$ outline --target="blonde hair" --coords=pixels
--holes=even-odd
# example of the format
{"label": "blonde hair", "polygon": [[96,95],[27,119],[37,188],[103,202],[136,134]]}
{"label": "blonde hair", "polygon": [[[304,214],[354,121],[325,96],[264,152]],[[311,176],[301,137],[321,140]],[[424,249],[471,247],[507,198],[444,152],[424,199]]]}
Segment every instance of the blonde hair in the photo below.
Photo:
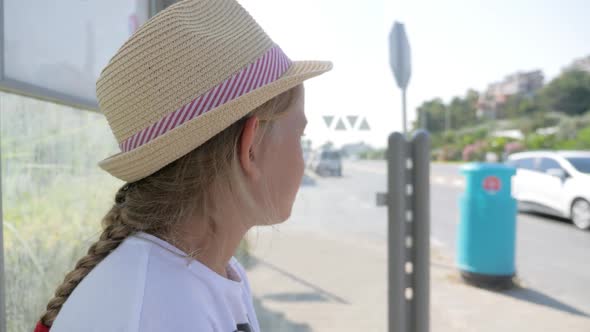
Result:
{"label": "blonde hair", "polygon": [[102,219],[102,232],[98,240],[91,245],[86,255],[77,262],[74,269],[66,275],[63,282],[57,289],[53,298],[49,301],[45,312],[41,318],[41,323],[50,328],[61,308],[77,285],[86,277],[94,267],[121,244],[128,236],[141,231],[157,236],[170,242],[174,242],[175,228],[188,218],[196,217],[200,220],[209,220],[209,211],[215,206],[215,201],[211,199],[211,194],[215,187],[247,200],[246,204],[250,205],[255,204],[246,190],[237,157],[239,141],[245,121],[249,117],[255,116],[261,119],[262,134],[259,141],[272,129],[273,121],[279,116],[285,113],[293,101],[297,86],[268,101],[251,112],[245,117],[230,126],[199,147],[153,174],[135,182],[126,184],[118,190],[115,196],[115,203],[108,213]]}

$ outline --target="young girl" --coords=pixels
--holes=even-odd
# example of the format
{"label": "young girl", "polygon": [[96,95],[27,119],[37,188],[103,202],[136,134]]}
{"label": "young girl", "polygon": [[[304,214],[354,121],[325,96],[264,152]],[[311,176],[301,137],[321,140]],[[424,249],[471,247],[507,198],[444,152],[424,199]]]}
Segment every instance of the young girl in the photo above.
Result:
{"label": "young girl", "polygon": [[102,72],[97,82],[97,95],[100,107],[120,145],[121,152],[100,162],[101,168],[127,183],[116,193],[115,203],[102,221],[103,233],[58,287],[35,331],[224,331],[260,331],[244,269],[232,256],[246,232],[253,226],[281,223],[289,217],[304,169],[300,140],[306,125],[303,81],[332,69],[330,62],[308,61],[293,62],[272,41],[245,10],[234,0],[186,0],[171,6],[148,21],[122,46]]}

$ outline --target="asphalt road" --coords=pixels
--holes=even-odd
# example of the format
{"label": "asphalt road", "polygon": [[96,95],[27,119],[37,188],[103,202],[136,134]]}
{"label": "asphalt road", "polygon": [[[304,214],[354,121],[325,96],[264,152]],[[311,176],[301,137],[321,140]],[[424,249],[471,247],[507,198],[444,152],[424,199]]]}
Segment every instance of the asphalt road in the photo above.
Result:
{"label": "asphalt road", "polygon": [[[543,216],[527,214],[519,214],[517,220],[517,274],[523,285],[535,291],[536,297],[533,301],[573,313],[590,316],[590,232],[578,230],[570,223],[564,220]],[[306,177],[297,198],[288,227],[293,227],[331,234],[337,236],[366,239],[385,246],[387,240],[386,211],[385,207],[377,207],[375,196],[377,192],[384,192],[386,188],[386,162],[374,161],[344,162],[342,178],[314,178]],[[465,185],[457,165],[433,164],[431,168],[431,243],[450,256],[454,256],[457,224],[459,219],[459,199]]]}

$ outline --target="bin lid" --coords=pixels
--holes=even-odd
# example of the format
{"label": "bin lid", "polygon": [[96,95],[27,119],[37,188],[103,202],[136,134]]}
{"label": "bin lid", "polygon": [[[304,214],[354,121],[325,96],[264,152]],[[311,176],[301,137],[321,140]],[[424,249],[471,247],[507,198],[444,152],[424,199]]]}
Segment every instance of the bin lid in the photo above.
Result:
{"label": "bin lid", "polygon": [[480,162],[478,163],[471,163],[463,165],[460,169],[462,173],[473,173],[477,172],[488,173],[488,172],[495,173],[499,173],[503,174],[512,175],[517,171],[515,167],[500,163],[486,163]]}

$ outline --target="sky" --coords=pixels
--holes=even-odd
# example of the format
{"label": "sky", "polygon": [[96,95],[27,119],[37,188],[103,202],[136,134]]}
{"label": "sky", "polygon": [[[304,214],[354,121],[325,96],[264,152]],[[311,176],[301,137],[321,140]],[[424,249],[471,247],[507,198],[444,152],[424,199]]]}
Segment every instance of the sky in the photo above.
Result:
{"label": "sky", "polygon": [[[395,20],[404,23],[411,46],[412,60],[412,75],[407,93],[409,122],[415,119],[415,109],[426,100],[439,97],[446,101],[465,94],[468,89],[484,90],[488,84],[497,81],[514,72],[542,69],[547,81],[553,78],[574,59],[590,55],[590,0],[502,0],[488,1],[466,0],[400,0],[396,1],[370,0],[357,1],[345,0],[240,0],[242,4],[293,60],[331,60],[334,64],[334,71],[306,82],[306,112],[309,122],[306,134],[316,147],[328,140],[340,145],[346,143],[363,141],[378,147],[385,146],[389,133],[401,130],[401,94],[395,83],[389,64],[388,36]],[[327,127],[323,119],[324,114],[338,116],[357,115],[366,118],[372,130],[361,131],[345,122],[347,129],[340,131]]]}
{"label": "sky", "polygon": [[[306,113],[309,122],[306,136],[316,147],[329,140],[338,145],[363,141],[377,147],[384,147],[391,132],[401,130],[401,94],[394,81],[390,67],[388,36],[395,20],[405,24],[412,51],[412,75],[407,93],[409,122],[414,121],[416,108],[424,101],[438,97],[446,101],[465,94],[468,89],[484,90],[487,85],[517,71],[542,69],[547,81],[559,74],[560,70],[574,59],[590,55],[590,1],[586,0],[438,0],[238,0],[292,60],[331,60],[334,64],[334,71],[306,81]],[[16,78],[28,79],[44,86],[63,87],[81,95],[93,95],[95,79],[110,57],[129,35],[129,17],[147,4],[147,0],[61,0],[50,5],[40,0],[3,0],[6,18],[5,36],[8,73]],[[330,128],[325,125],[324,116],[336,117]],[[362,119],[367,120],[370,130],[358,130]],[[339,118],[344,120],[345,130],[335,130]],[[357,116],[355,127],[348,122],[347,116]],[[55,69],[71,75],[55,75]]]}

